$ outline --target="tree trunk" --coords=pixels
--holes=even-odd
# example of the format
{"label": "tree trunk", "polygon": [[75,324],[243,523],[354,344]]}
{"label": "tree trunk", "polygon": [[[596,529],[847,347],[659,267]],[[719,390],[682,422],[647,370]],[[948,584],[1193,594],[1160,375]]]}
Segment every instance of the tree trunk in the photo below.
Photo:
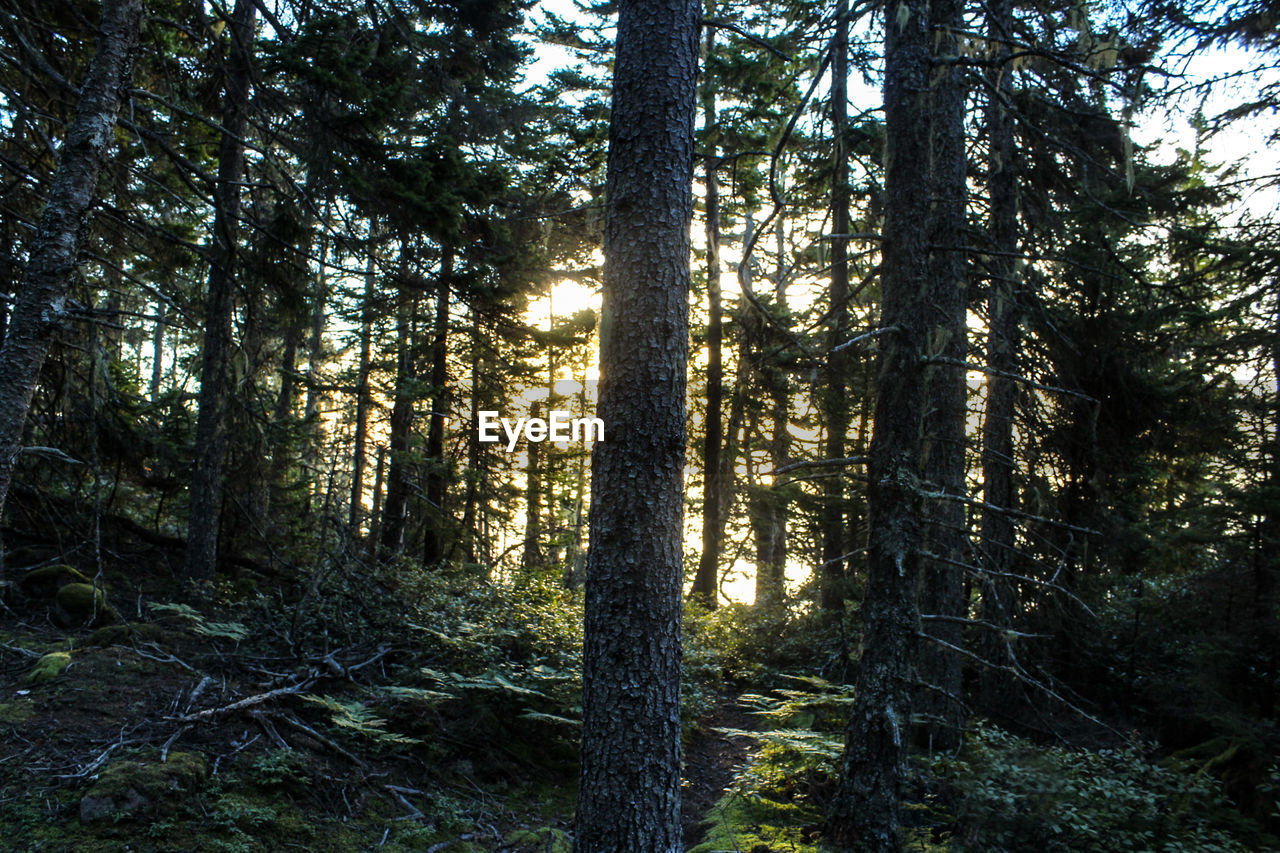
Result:
{"label": "tree trunk", "polygon": [[[55,332],[65,324],[67,295],[71,286],[81,241],[101,170],[111,146],[122,93],[126,91],[131,59],[138,43],[142,12],[141,0],[104,0],[98,43],[81,91],[73,121],[60,150],[58,164],[28,259],[25,275],[0,352],[0,519],[3,511],[17,457],[21,450],[23,430],[40,371]],[[0,557],[0,578],[4,563]]]}
{"label": "tree trunk", "polygon": [[[545,560],[541,551],[542,522],[542,476],[541,443],[527,441],[526,448],[527,457],[525,499],[525,524],[522,550],[521,567],[524,572],[534,572]],[[530,418],[537,418],[541,416],[540,402],[535,400],[530,405]]]}
{"label": "tree trunk", "polygon": [[[1010,376],[1016,372],[1015,354],[1019,344],[1019,323],[1013,258],[1018,248],[1016,152],[1009,102],[1012,96],[1012,69],[1006,61],[999,61],[990,81],[991,92],[986,115],[989,144],[988,170],[990,263],[991,270],[988,301],[987,394],[982,439],[983,502],[990,506],[1015,510],[1013,424],[1018,388]],[[982,591],[982,619],[997,626],[1010,626],[1014,611],[1016,587],[1000,574],[1010,571],[1015,544],[1013,520],[1005,512],[983,511],[981,531],[981,564],[986,571]],[[1005,672],[986,667],[979,673],[982,704],[989,709],[1005,709],[1013,686]],[[996,45],[1011,37],[1013,20],[1010,0],[994,0],[988,11],[988,29]],[[1007,639],[997,631],[984,632],[980,652],[985,660],[1001,667],[1010,663]],[[1009,48],[1001,47],[998,59],[1007,59]]]}
{"label": "tree trunk", "polygon": [[164,373],[165,344],[168,304],[163,300],[157,300],[155,306],[156,316],[152,334],[152,367],[149,391],[149,399],[154,405],[158,400]]}
{"label": "tree trunk", "polygon": [[[330,201],[326,201],[320,229],[319,256],[314,285],[308,352],[308,363],[305,404],[305,418],[307,426],[307,436],[303,452],[309,470],[321,471],[321,444],[323,432],[320,424],[319,413],[322,390],[323,345],[328,291],[327,269],[329,245]],[[308,489],[305,513],[310,516],[315,495],[322,483],[313,480]]]}
{"label": "tree trunk", "polygon": [[[964,239],[966,158],[964,130],[965,94],[961,69],[954,65],[935,73],[932,91],[931,161],[929,165],[933,204],[929,240],[930,325],[928,354],[963,363],[967,355],[967,285],[965,257],[960,249]],[[965,368],[951,364],[933,366],[928,370],[924,426],[923,473],[927,488],[960,498],[966,494],[965,480],[967,391]],[[922,613],[960,618],[965,616],[963,564],[969,550],[964,505],[957,500],[933,500],[925,505],[925,551],[920,603]],[[926,720],[919,736],[928,748],[950,750],[960,745],[963,720],[961,658],[945,646],[924,641],[917,664],[921,687],[916,696],[917,716]],[[948,56],[959,55],[955,32],[961,28],[963,7],[959,0],[933,0],[929,8],[938,41],[935,51]],[[961,622],[936,620],[924,623],[925,633],[957,648],[963,645]]]}
{"label": "tree trunk", "polygon": [[[832,255],[830,289],[829,346],[832,350],[848,338],[848,301],[849,297],[847,248],[850,223],[849,177],[845,137],[847,132],[848,0],[840,0],[837,7],[837,29],[832,48],[832,79],[831,104],[835,165],[832,182]],[[824,479],[821,527],[822,542],[819,575],[820,605],[824,611],[843,613],[846,590],[844,553],[846,544],[845,497],[843,469],[836,469],[837,475]],[[825,387],[821,401],[827,437],[825,455],[828,459],[840,459],[846,456],[845,440],[849,425],[849,410],[846,391],[848,368],[848,351],[831,351],[825,371]]]}
{"label": "tree trunk", "polygon": [[370,219],[363,298],[361,310],[360,351],[356,392],[357,396],[353,443],[352,480],[348,522],[353,536],[358,536],[363,518],[364,473],[367,466],[368,421],[371,403],[370,394],[370,384],[372,333],[376,279],[376,222]]}
{"label": "tree trunk", "polygon": [[487,473],[484,469],[485,455],[478,434],[478,415],[481,405],[481,382],[484,354],[478,316],[472,308],[471,315],[471,368],[470,379],[472,428],[467,431],[468,451],[464,510],[461,525],[461,533],[464,559],[468,563],[477,563],[477,546],[480,534],[478,522],[481,501],[480,484]]}
{"label": "tree trunk", "polygon": [[447,402],[447,354],[450,290],[454,261],[453,248],[445,245],[442,250],[440,271],[437,285],[432,356],[431,389],[431,411],[426,449],[428,470],[426,481],[426,509],[423,564],[429,566],[437,563],[445,556],[446,523],[448,518],[444,506],[447,482],[447,463],[444,447],[444,438]]}
{"label": "tree trunk", "polygon": [[685,458],[689,267],[698,29],[702,10],[697,1],[620,0],[606,190],[605,258],[598,414],[606,425],[607,439],[594,447],[589,551],[585,597],[582,743],[575,853],[674,853],[682,849],[680,819],[680,625],[683,578],[683,473]]}
{"label": "tree trunk", "polygon": [[413,328],[415,321],[417,294],[408,286],[408,262],[409,246],[402,241],[400,266],[399,305],[397,313],[397,367],[388,440],[389,460],[385,501],[381,519],[380,553],[384,559],[397,555],[403,547],[409,484],[409,449],[413,420],[413,399],[409,388],[414,378],[413,351]]}
{"label": "tree trunk", "polygon": [[[772,470],[777,471],[789,462],[790,440],[790,398],[789,375],[783,363],[786,357],[787,337],[774,325],[789,326],[789,309],[786,298],[787,270],[784,219],[777,217],[777,264],[775,277],[774,310],[773,323],[761,326],[760,376],[770,404],[770,433],[766,444]],[[761,485],[755,495],[753,516],[757,542],[757,575],[755,604],[766,607],[781,605],[785,600],[785,569],[787,549],[788,501],[776,478],[767,486]]]}
{"label": "tree trunk", "polygon": [[927,3],[922,0],[903,0],[885,28],[885,218],[882,237],[882,325],[894,331],[880,337],[873,435],[869,452],[869,531],[862,659],[845,744],[840,784],[828,822],[827,840],[838,850],[897,851],[911,703],[918,617],[915,594],[920,565],[920,439],[927,299],[927,228],[931,188],[921,165],[929,162],[931,42]]}
{"label": "tree trunk", "polygon": [[[723,487],[721,479],[723,380],[722,345],[723,336],[720,247],[720,209],[717,171],[718,159],[714,136],[717,117],[715,88],[704,73],[701,95],[708,150],[703,162],[706,188],[707,287],[709,312],[707,335],[707,403],[704,442],[704,501],[702,517],[702,548],[691,596],[707,607],[714,609],[718,603],[718,584],[723,528],[718,522],[723,506]],[[704,56],[709,58],[714,50],[715,27],[705,27]],[[714,1],[708,7],[708,15],[714,16]]]}
{"label": "tree trunk", "polygon": [[192,478],[187,547],[183,572],[187,578],[211,579],[215,573],[222,500],[228,383],[226,374],[231,348],[234,281],[237,253],[241,185],[245,167],[244,146],[251,83],[250,50],[252,46],[256,8],[253,0],[237,0],[230,23],[231,51],[227,66],[224,94],[223,133],[220,146],[208,291],[205,310],[205,332],[195,449],[196,465]]}

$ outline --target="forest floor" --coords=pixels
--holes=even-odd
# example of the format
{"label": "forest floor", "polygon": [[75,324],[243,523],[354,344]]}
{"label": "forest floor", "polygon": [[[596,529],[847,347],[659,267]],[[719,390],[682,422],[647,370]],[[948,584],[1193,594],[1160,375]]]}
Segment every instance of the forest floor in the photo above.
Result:
{"label": "forest floor", "polygon": [[[190,851],[245,853],[294,849],[328,853],[369,850],[441,853],[569,853],[575,777],[574,730],[556,719],[522,721],[511,703],[530,690],[502,681],[441,704],[423,704],[405,692],[399,703],[386,700],[424,660],[412,643],[368,640],[321,655],[301,653],[261,636],[247,638],[236,614],[211,603],[197,609],[169,603],[168,591],[113,589],[110,625],[67,627],[70,614],[56,604],[65,576],[50,583],[53,605],[36,602],[41,590],[10,590],[0,614],[0,844],[5,850],[78,853]],[[700,842],[706,820],[755,749],[749,737],[725,735],[720,729],[753,730],[755,721],[733,692],[713,696],[687,742],[682,807],[686,849]],[[257,633],[262,626],[240,615]]]}
{"label": "forest floor", "polygon": [[706,833],[705,821],[713,808],[728,791],[736,773],[749,761],[756,745],[746,736],[728,736],[718,729],[754,730],[755,720],[740,703],[736,694],[727,694],[720,697],[710,712],[702,719],[685,749],[684,785],[682,801],[683,838],[686,850],[696,846]]}

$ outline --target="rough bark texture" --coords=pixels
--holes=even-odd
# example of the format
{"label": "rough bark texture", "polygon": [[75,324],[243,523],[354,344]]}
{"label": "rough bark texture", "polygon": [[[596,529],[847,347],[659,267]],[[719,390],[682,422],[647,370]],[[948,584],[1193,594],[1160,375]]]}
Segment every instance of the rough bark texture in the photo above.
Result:
{"label": "rough bark texture", "polygon": [[440,274],[437,286],[432,352],[431,393],[431,410],[426,448],[429,466],[426,481],[426,512],[423,557],[423,564],[430,566],[444,559],[446,544],[446,514],[444,510],[447,466],[444,449],[444,441],[447,401],[447,365],[450,288],[453,275],[454,255],[451,247],[445,246],[442,251]]}
{"label": "rough bark texture", "polygon": [[[708,133],[708,152],[704,160],[706,203],[707,285],[709,314],[707,334],[707,403],[704,442],[704,501],[702,517],[702,547],[691,595],[710,609],[717,606],[719,569],[724,527],[721,521],[724,506],[721,465],[723,434],[722,410],[723,402],[723,313],[721,287],[719,188],[717,174],[718,158],[713,134],[717,119],[715,90],[704,74],[702,94],[704,125]],[[707,27],[705,31],[704,55],[708,57],[713,53],[715,28]],[[708,16],[714,16],[714,4],[708,4]]]}
{"label": "rough bark texture", "polygon": [[[848,338],[848,309],[849,288],[847,249],[850,220],[849,176],[845,136],[847,129],[848,3],[842,0],[837,7],[837,29],[832,48],[832,82],[831,102],[835,165],[832,187],[832,254],[830,290],[829,346],[833,349]],[[843,612],[846,593],[844,558],[846,541],[844,477],[836,476],[823,480],[821,564],[819,568],[820,604],[827,612]],[[845,440],[849,425],[849,412],[846,391],[848,360],[846,352],[832,352],[828,358],[823,402],[823,418],[826,429],[825,457],[839,460],[846,456]]]}
{"label": "rough bark texture", "polygon": [[697,0],[621,0],[619,7],[606,196],[605,253],[598,416],[605,420],[607,440],[594,447],[585,612],[582,749],[575,840],[576,853],[673,853],[680,850],[680,697],[683,485],[688,347],[688,293],[698,29],[701,9]]}
{"label": "rough bark texture", "polygon": [[[989,143],[988,181],[989,205],[989,238],[992,250],[988,308],[987,400],[983,430],[982,467],[984,487],[983,500],[988,506],[1017,509],[1013,483],[1013,422],[1018,388],[1009,376],[1016,372],[1015,354],[1020,341],[1013,257],[1018,248],[1017,197],[1013,120],[1008,107],[1012,93],[1012,69],[1004,61],[992,75],[986,119]],[[995,625],[1009,625],[1014,613],[1015,587],[998,573],[1009,571],[1015,543],[1012,517],[1001,512],[985,511],[981,521],[981,564],[988,573],[982,587],[982,618]],[[986,667],[980,674],[980,691],[983,704],[990,709],[1002,709],[1009,699],[1012,685],[1005,672]],[[988,10],[988,28],[997,43],[1010,37],[1012,20],[1011,4],[1006,0],[996,0]],[[1003,666],[1010,663],[1006,638],[990,630],[984,634],[980,653],[987,661]],[[1007,58],[1009,48],[1002,48],[999,58]]]}
{"label": "rough bark texture", "polygon": [[[930,302],[929,355],[960,362],[967,357],[967,281],[964,255],[959,249],[964,243],[966,158],[964,128],[965,95],[960,67],[952,66],[934,73],[929,173],[932,189],[929,266]],[[923,476],[930,490],[958,496],[965,496],[966,370],[953,364],[937,364],[929,369],[924,427]],[[933,500],[926,505],[925,551],[920,604],[922,613],[958,617],[965,617],[963,562],[967,562],[968,543],[964,505],[955,500]],[[919,735],[927,749],[952,749],[959,746],[963,721],[961,658],[942,645],[925,641],[920,648],[918,676],[923,685],[917,695],[916,716],[926,721]],[[958,56],[955,32],[962,26],[963,4],[954,0],[933,0],[930,6],[939,54]],[[962,624],[957,621],[931,621],[924,624],[926,633],[956,648],[962,646]]]}
{"label": "rough bark texture", "polygon": [[252,0],[237,0],[230,22],[230,47],[224,91],[223,133],[220,145],[217,182],[215,191],[210,270],[205,310],[205,327],[196,439],[196,464],[190,492],[188,540],[183,573],[188,578],[211,579],[216,571],[218,538],[222,504],[228,386],[227,367],[231,351],[233,302],[241,200],[241,187],[245,166],[244,136],[246,131],[251,80],[250,64],[256,8]]}
{"label": "rough bark texture", "polygon": [[829,818],[827,840],[837,850],[898,851],[899,806],[904,780],[918,621],[915,594],[920,565],[921,505],[919,482],[927,299],[927,229],[930,188],[922,163],[928,163],[931,63],[928,6],[923,0],[904,0],[886,24],[884,101],[885,125],[886,202],[882,246],[882,325],[896,330],[880,338],[873,434],[869,452],[869,530],[866,589],[863,606],[864,648],[846,739],[840,783]]}
{"label": "rough bark texture", "polygon": [[23,428],[41,368],[54,334],[67,322],[65,304],[78,257],[81,240],[102,166],[108,156],[123,91],[129,78],[131,59],[138,41],[142,14],[141,0],[107,0],[103,4],[98,43],[81,91],[73,122],[60,150],[58,166],[29,256],[24,279],[0,353],[0,518],[21,444]]}

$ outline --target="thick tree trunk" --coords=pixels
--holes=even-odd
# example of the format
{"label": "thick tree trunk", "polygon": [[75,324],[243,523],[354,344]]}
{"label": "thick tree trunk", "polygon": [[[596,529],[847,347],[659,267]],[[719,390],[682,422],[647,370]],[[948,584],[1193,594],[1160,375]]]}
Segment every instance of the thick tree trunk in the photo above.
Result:
{"label": "thick tree trunk", "polygon": [[188,540],[183,572],[187,578],[210,579],[215,574],[222,500],[228,382],[226,372],[231,350],[233,302],[241,202],[240,194],[245,165],[244,137],[246,132],[251,81],[250,66],[256,8],[253,0],[237,0],[230,23],[230,47],[224,93],[223,134],[220,146],[208,290],[205,311],[205,332],[195,449],[196,461],[190,493]]}
{"label": "thick tree trunk", "polygon": [[[967,356],[967,283],[965,257],[960,249],[964,242],[966,157],[964,130],[965,95],[960,67],[954,65],[934,74],[930,165],[933,206],[929,239],[930,326],[928,355],[963,363]],[[923,475],[929,489],[960,497],[966,494],[965,479],[967,394],[966,369],[952,364],[938,364],[929,369],[924,428]],[[920,605],[922,613],[959,618],[966,615],[963,568],[969,550],[964,505],[957,500],[940,500],[925,504],[925,550]],[[929,749],[952,749],[959,746],[963,721],[961,657],[944,646],[926,641],[921,645],[917,668],[921,684],[916,700],[917,716],[925,720],[920,736]],[[933,0],[930,7],[938,54],[958,56],[956,32],[962,25],[963,4],[957,0]],[[925,633],[955,647],[963,646],[961,622],[935,619],[924,623]]]}
{"label": "thick tree trunk", "polygon": [[[982,437],[983,500],[988,506],[1015,509],[1013,425],[1018,388],[1009,376],[1016,372],[1015,354],[1019,345],[1020,328],[1013,257],[1018,249],[1016,153],[1010,104],[1013,71],[1007,62],[1001,62],[991,76],[986,118],[989,142],[988,169],[990,264],[991,271],[988,300],[987,395]],[[1015,544],[1014,525],[1009,514],[987,510],[981,517],[981,565],[986,571],[982,589],[982,618],[997,626],[1010,626],[1015,610],[1016,587],[1002,574],[1010,571]],[[1010,698],[1012,683],[1004,671],[984,667],[980,674],[980,695],[985,708],[1005,709]],[[1009,0],[994,0],[988,11],[988,29],[996,45],[1012,36],[1012,6]],[[1007,640],[1000,632],[988,631],[982,635],[981,657],[995,665],[1006,666],[1010,661]],[[998,58],[1007,58],[1008,47],[1001,49]]]}
{"label": "thick tree trunk", "polygon": [[873,437],[869,451],[869,531],[862,659],[846,738],[840,783],[828,822],[827,840],[837,850],[898,851],[899,805],[905,776],[918,620],[915,594],[920,565],[921,499],[919,484],[927,299],[927,226],[930,204],[930,185],[921,164],[928,163],[930,129],[931,34],[925,0],[903,0],[885,27],[885,217],[882,242],[882,325],[894,331],[880,338]]}
{"label": "thick tree trunk", "polygon": [[[723,507],[723,487],[721,479],[723,380],[722,346],[723,336],[723,314],[721,285],[719,188],[717,175],[718,159],[714,136],[717,119],[716,94],[712,83],[704,73],[701,97],[707,138],[708,152],[703,162],[706,188],[707,287],[709,316],[707,334],[707,406],[703,447],[704,499],[702,518],[702,546],[698,568],[690,595],[709,609],[718,605],[718,579],[724,527],[718,523]],[[705,27],[704,56],[709,58],[713,54],[715,28]],[[714,16],[714,1],[708,6],[708,16]]]}
{"label": "thick tree trunk", "polygon": [[[832,350],[848,338],[848,301],[849,297],[847,248],[850,223],[849,177],[845,137],[847,130],[848,0],[840,0],[837,6],[837,30],[832,46],[832,79],[831,104],[835,165],[832,181],[832,257],[829,293],[829,345]],[[843,612],[846,590],[844,553],[846,545],[845,495],[843,471],[837,468],[839,475],[823,480],[821,564],[819,568],[819,594],[822,610],[835,613]],[[848,351],[834,352],[829,355],[824,377],[825,386],[821,400],[826,433],[825,456],[829,459],[845,458],[849,416],[846,388],[848,369]]]}
{"label": "thick tree trunk", "polygon": [[[142,11],[141,0],[105,0],[96,50],[81,90],[75,116],[60,150],[58,165],[30,252],[25,275],[0,352],[0,519],[3,511],[17,457],[21,450],[23,429],[41,368],[55,332],[65,324],[67,295],[72,282],[83,230],[92,204],[100,170],[109,153],[121,99],[129,78],[131,60],[138,42]],[[3,574],[3,562],[0,558],[0,578]]]}
{"label": "thick tree trunk", "polygon": [[446,246],[442,249],[441,264],[437,285],[432,356],[431,391],[431,411],[426,449],[428,470],[426,480],[426,509],[423,564],[429,566],[438,563],[445,555],[446,528],[447,516],[444,507],[448,474],[444,445],[447,399],[447,365],[450,289],[454,263],[453,247]]}
{"label": "thick tree trunk", "polygon": [[683,473],[685,460],[689,266],[698,32],[701,9],[697,0],[620,0],[606,193],[605,259],[598,415],[605,422],[607,439],[594,447],[585,606],[582,746],[575,845],[576,853],[675,853],[682,849],[680,821],[680,625],[683,578]]}

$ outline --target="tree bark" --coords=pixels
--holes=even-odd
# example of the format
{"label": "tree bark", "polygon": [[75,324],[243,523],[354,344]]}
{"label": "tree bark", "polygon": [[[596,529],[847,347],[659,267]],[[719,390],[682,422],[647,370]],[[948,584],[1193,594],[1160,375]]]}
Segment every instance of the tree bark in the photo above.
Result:
{"label": "tree bark", "polygon": [[[542,459],[541,444],[536,442],[527,442],[526,447],[527,460],[525,496],[525,519],[521,563],[522,571],[533,572],[544,563],[544,556],[541,549],[542,529]],[[530,418],[542,417],[540,402],[535,400],[530,405]]]}
{"label": "tree bark", "polygon": [[927,227],[931,188],[921,164],[928,163],[931,116],[931,34],[925,0],[903,0],[885,26],[885,217],[882,240],[882,325],[894,330],[880,338],[873,434],[869,452],[869,531],[862,659],[845,743],[840,784],[829,815],[827,840],[837,850],[897,851],[911,703],[918,617],[915,594],[920,565],[920,439],[927,301]]}
{"label": "tree bark", "polygon": [[[923,476],[930,489],[959,497],[965,495],[967,389],[965,368],[954,365],[967,359],[967,295],[966,261],[959,247],[964,244],[966,158],[964,128],[965,94],[961,69],[954,65],[935,72],[932,90],[931,158],[929,168],[933,203],[929,240],[930,329],[928,355],[948,358],[953,364],[933,366],[928,370],[924,428]],[[963,562],[967,562],[968,543],[964,505],[956,500],[934,500],[925,505],[925,551],[920,603],[922,613],[965,617]],[[926,720],[919,736],[928,748],[950,750],[960,745],[963,721],[961,657],[942,645],[924,641],[917,664],[921,687],[916,698],[917,716]],[[933,0],[929,8],[936,37],[936,51],[947,56],[959,55],[956,33],[962,26],[963,4],[957,0]],[[929,621],[924,632],[956,648],[963,645],[960,621]]]}
{"label": "tree bark", "polygon": [[256,7],[252,0],[237,0],[230,22],[231,53],[228,59],[224,92],[223,133],[220,146],[211,252],[211,263],[205,311],[205,329],[195,451],[196,461],[190,493],[188,543],[182,574],[193,579],[211,579],[215,573],[222,500],[228,382],[226,373],[231,350],[233,302],[241,202],[241,185],[245,167],[244,145],[251,83],[250,65]]}
{"label": "tree bark", "polygon": [[423,560],[424,566],[431,566],[442,560],[445,554],[446,526],[447,516],[444,509],[447,481],[447,463],[444,446],[447,399],[447,366],[450,289],[454,263],[453,248],[447,245],[442,250],[440,271],[437,286],[432,354],[431,391],[431,411],[426,449],[428,470],[426,481],[426,509]]}
{"label": "tree bark", "polygon": [[357,379],[355,424],[353,442],[352,481],[348,523],[353,535],[358,537],[364,514],[363,503],[365,469],[367,465],[368,422],[371,403],[369,385],[371,365],[372,331],[376,282],[376,221],[370,219],[363,299],[361,307],[360,351]]}
{"label": "tree bark", "polygon": [[576,853],[674,853],[682,849],[680,821],[680,692],[683,512],[683,474],[685,458],[689,267],[698,29],[702,9],[696,0],[620,0],[606,189],[605,256],[598,415],[605,421],[607,439],[594,447],[589,552],[585,596],[582,748],[575,844]]}
{"label": "tree bark", "polygon": [[[702,518],[702,551],[690,596],[712,610],[718,605],[718,579],[724,527],[718,523],[723,505],[721,461],[723,440],[723,363],[722,359],[723,319],[720,248],[721,236],[717,153],[714,134],[717,120],[716,93],[712,82],[704,72],[701,96],[708,150],[703,162],[706,198],[707,284],[709,319],[707,333],[707,406],[703,447],[704,499]],[[703,56],[710,57],[714,50],[715,27],[705,27]],[[708,4],[708,16],[714,16],[714,1]]]}
{"label": "tree bark", "polygon": [[[21,449],[23,429],[41,368],[55,333],[66,324],[66,303],[101,168],[108,157],[121,100],[126,88],[141,26],[142,10],[141,0],[103,0],[98,42],[77,103],[75,115],[59,154],[59,161],[29,256],[23,285],[18,295],[0,353],[0,515],[1,519],[15,464]],[[3,562],[0,558],[0,577],[3,577]]]}
{"label": "tree bark", "polygon": [[[832,47],[832,81],[831,102],[834,166],[831,195],[832,211],[832,256],[829,292],[829,346],[832,350],[848,338],[848,301],[849,297],[847,248],[850,223],[849,175],[845,138],[847,132],[848,0],[840,0],[837,6],[837,28]],[[843,613],[846,594],[845,565],[846,526],[844,476],[827,477],[823,482],[821,529],[822,542],[819,572],[819,604],[824,611]],[[832,352],[828,358],[822,404],[826,435],[825,456],[829,459],[845,458],[849,416],[846,388],[848,356],[846,351]]]}
{"label": "tree bark", "polygon": [[[1009,104],[1013,93],[1011,67],[1001,60],[989,80],[991,95],[987,105],[989,224],[991,251],[988,306],[987,393],[982,439],[983,502],[991,507],[1017,509],[1013,480],[1013,424],[1018,388],[1010,376],[1016,373],[1015,353],[1019,345],[1020,329],[1013,258],[1018,249],[1016,150]],[[983,512],[981,530],[981,565],[987,570],[981,591],[983,620],[995,626],[1009,626],[1013,617],[1016,589],[1001,573],[1009,571],[1015,543],[1013,519],[1006,513],[988,510]],[[989,709],[1003,709],[1007,705],[1013,685],[1005,672],[986,667],[979,673],[981,701]],[[988,8],[988,31],[999,45],[1012,33],[1012,6],[1009,0],[995,0]],[[994,630],[983,633],[980,654],[990,663],[1002,666],[1010,662],[1006,638]],[[998,59],[1007,59],[1008,47],[1000,48]]]}
{"label": "tree bark", "polygon": [[387,559],[400,553],[403,547],[409,484],[409,463],[408,456],[413,420],[413,400],[409,387],[414,378],[413,333],[415,322],[417,295],[408,285],[408,245],[402,240],[400,265],[399,306],[397,310],[397,367],[388,440],[389,463],[387,468],[385,501],[382,509],[379,545],[382,558]]}

